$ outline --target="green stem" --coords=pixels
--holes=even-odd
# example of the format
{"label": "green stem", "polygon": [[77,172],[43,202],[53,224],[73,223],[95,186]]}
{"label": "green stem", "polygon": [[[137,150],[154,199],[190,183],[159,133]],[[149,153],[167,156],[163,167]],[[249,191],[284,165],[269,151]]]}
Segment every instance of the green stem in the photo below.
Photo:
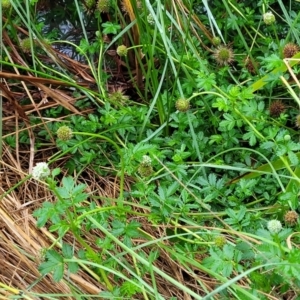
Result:
{"label": "green stem", "polygon": [[[77,234],[76,229],[72,231],[75,237],[78,241],[88,252],[91,256],[98,264],[102,264],[102,260],[101,259],[89,245],[83,240],[79,234]],[[113,287],[109,279],[103,269],[100,268],[98,269],[102,278],[105,283],[107,288],[109,291],[113,291]]]}
{"label": "green stem", "polygon": [[[103,135],[99,134],[91,133],[77,132],[73,132],[74,135],[89,136],[91,137],[103,139],[110,143],[116,148],[117,152],[120,156],[121,167],[120,182],[120,193],[119,197],[121,201],[122,200],[124,195],[124,186],[125,168],[125,163],[124,158],[121,151],[120,147],[111,139]],[[120,203],[122,207],[123,206],[122,201]]]}
{"label": "green stem", "polygon": [[250,121],[237,109],[235,107],[234,111],[248,124],[258,137],[260,137],[264,142],[265,138],[261,133],[256,130],[256,129]]}
{"label": "green stem", "polygon": [[300,179],[298,177],[291,168],[289,164],[285,158],[286,157],[280,156],[279,157],[287,169],[293,177],[294,178],[299,182],[300,182]]}

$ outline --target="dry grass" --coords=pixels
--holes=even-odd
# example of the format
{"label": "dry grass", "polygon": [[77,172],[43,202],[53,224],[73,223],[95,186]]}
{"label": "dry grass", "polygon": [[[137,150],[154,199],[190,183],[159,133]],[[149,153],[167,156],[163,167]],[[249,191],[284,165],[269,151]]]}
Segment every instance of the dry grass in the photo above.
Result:
{"label": "dry grass", "polygon": [[[9,68],[4,72],[0,72],[0,76],[3,80],[0,87],[4,97],[3,108],[4,112],[3,125],[4,137],[13,136],[16,141],[16,146],[13,150],[6,143],[2,143],[2,158],[0,162],[0,177],[1,181],[0,192],[0,299],[6,299],[22,292],[25,299],[50,299],[50,294],[54,294],[54,299],[74,299],[74,291],[80,294],[96,295],[107,288],[91,274],[82,269],[75,275],[66,273],[63,280],[59,283],[53,281],[51,276],[42,277],[38,270],[39,265],[42,261],[44,250],[55,244],[54,249],[60,251],[60,245],[57,241],[57,236],[48,231],[49,224],[44,228],[38,229],[32,213],[45,201],[56,201],[45,184],[27,178],[36,162],[46,161],[57,152],[55,137],[49,132],[51,137],[46,146],[37,150],[35,146],[37,132],[42,129],[48,130],[46,123],[56,121],[63,121],[63,118],[49,119],[43,117],[43,110],[61,105],[68,109],[71,114],[79,114],[83,115],[91,111],[78,111],[74,105],[76,101],[65,82],[56,82],[48,79],[38,78],[29,73],[21,74],[16,68]],[[200,295],[204,293],[196,281],[201,281],[204,287],[210,291],[216,284],[199,271],[192,270],[182,266],[163,249],[159,248],[160,256],[155,263],[158,268],[181,283],[189,287]],[[87,168],[80,174],[73,174],[77,182],[87,184],[87,192],[94,196],[93,200],[100,206],[104,203],[100,199],[111,199],[111,205],[114,205],[119,193],[119,180],[114,176],[101,177],[92,170]],[[72,60],[58,53],[54,49],[49,49],[59,65],[64,65],[68,71],[78,77],[81,82],[94,83],[87,66]],[[179,290],[159,275],[156,279],[157,289],[166,299],[174,296],[179,299],[190,300],[190,296]],[[165,227],[154,227],[147,218],[133,214],[128,216],[128,221],[134,219],[142,224],[142,228],[152,240],[158,239],[167,235]],[[28,67],[4,30],[4,47],[11,47],[10,62]],[[103,234],[97,230],[81,232],[86,242],[97,252],[102,251],[96,245],[96,238],[104,238]],[[75,252],[82,248],[70,232],[64,236],[64,241],[74,246]],[[18,143],[21,131],[27,131],[29,138],[28,145]],[[55,162],[51,167],[60,166],[64,172],[63,166],[67,158],[65,157]],[[125,261],[131,266],[135,263],[130,255],[124,255]],[[120,286],[122,282],[110,275],[110,279],[113,285]],[[41,122],[36,125],[30,125],[29,117],[35,117]],[[143,279],[152,287],[152,279],[147,272]],[[145,239],[137,239],[132,242],[137,246],[148,241]],[[143,247],[140,251],[148,252],[159,247],[156,245],[148,248]],[[129,191],[132,180],[127,178],[124,187]],[[28,99],[30,104],[20,105],[21,99]],[[140,213],[150,213],[136,206],[135,210]],[[145,299],[141,294],[134,299]],[[116,246],[115,251],[123,252]],[[170,246],[169,242],[165,241],[166,246]]]}
{"label": "dry grass", "polygon": [[[45,123],[53,121],[42,117],[42,110],[62,105],[75,114],[84,114],[88,112],[79,112],[73,105],[76,100],[70,96],[68,89],[53,87],[53,82],[42,78],[37,78],[30,74],[21,76],[16,68],[14,73],[10,68],[10,72],[2,72],[0,77],[5,78],[1,85],[2,94],[4,98],[3,108],[4,112],[3,125],[4,137],[12,136],[16,137],[17,144],[15,150],[2,143],[2,156],[0,168],[1,183],[0,190],[1,197],[0,208],[0,264],[0,293],[4,298],[16,294],[20,291],[26,292],[30,299],[45,299],[41,294],[71,294],[75,287],[81,294],[97,295],[103,288],[102,284],[98,282],[85,272],[81,271],[77,274],[66,275],[64,280],[58,283],[53,281],[51,276],[41,277],[38,268],[43,256],[44,249],[50,247],[56,239],[46,228],[38,229],[31,213],[45,201],[51,201],[55,200],[45,185],[32,180],[24,180],[31,171],[36,162],[46,161],[57,151],[54,136],[52,142],[42,149],[35,151],[35,136],[39,128],[47,128]],[[86,171],[85,177],[77,180],[88,183],[91,190],[97,191],[98,195],[112,198],[119,192],[114,178],[88,178]],[[10,58],[12,63],[20,63],[26,66],[7,34],[3,33],[5,44],[13,49]],[[29,133],[30,145],[27,147],[18,143],[18,136],[23,129]],[[86,79],[90,77],[84,73],[85,67],[79,66],[79,62],[73,61],[74,70],[79,69]],[[33,116],[39,118],[40,125],[31,126],[28,119]],[[20,106],[19,101],[25,98],[30,99],[31,105]],[[86,236],[87,240],[94,242],[95,238],[92,234],[90,237]],[[73,296],[64,296],[63,299],[73,299]],[[74,238],[67,235],[66,238],[74,242]],[[56,164],[63,165],[64,161],[60,160]],[[20,81],[17,84],[11,79]]]}
{"label": "dry grass", "polygon": [[[30,156],[29,151],[24,151],[21,159],[16,157],[17,153],[4,144],[1,168],[1,189],[2,199],[0,203],[0,259],[1,263],[0,274],[0,283],[14,289],[10,291],[4,287],[0,290],[4,298],[22,291],[31,299],[47,299],[44,294],[65,294],[62,299],[74,299],[74,296],[66,296],[72,294],[75,286],[78,293],[96,295],[106,288],[86,272],[82,270],[77,274],[65,274],[64,280],[58,283],[53,281],[51,276],[41,277],[38,267],[42,260],[43,250],[51,246],[57,238],[45,228],[38,229],[32,213],[42,202],[55,200],[45,185],[39,183],[33,180],[27,180],[17,187],[12,188],[28,174],[28,160]],[[86,170],[83,175],[78,177],[78,182],[86,183],[89,191],[97,198],[115,199],[118,194],[118,183],[115,177],[102,178],[90,170]],[[172,277],[196,290],[199,288],[195,280],[202,277],[191,274],[181,266],[176,263],[164,250],[160,249],[160,256],[155,265]],[[177,295],[178,299],[191,299],[188,295],[184,295],[163,279],[157,278],[158,289],[166,298]],[[128,216],[143,224],[143,229],[155,239],[166,235],[165,229],[159,227],[155,228],[144,217]],[[96,230],[83,233],[85,241],[96,251],[102,251],[96,245],[95,240],[99,237],[103,238],[102,233]],[[67,234],[63,239],[74,246],[76,250],[81,249],[79,245],[71,234]],[[37,160],[44,160],[52,152],[49,148],[44,152],[40,151],[39,155],[34,158]],[[142,239],[138,239],[133,242],[137,245],[147,242]],[[133,264],[132,257],[126,257],[129,264]],[[151,277],[143,279],[151,285]],[[119,286],[120,282],[115,282],[111,275],[112,283]],[[126,183],[126,188],[130,189],[130,179]],[[210,282],[202,281],[209,288]],[[152,249],[142,249],[147,253]],[[100,199],[97,205],[101,205]],[[55,248],[59,250],[59,244]]]}
{"label": "dry grass", "polygon": [[[2,159],[0,169],[1,178],[0,227],[0,258],[1,262],[0,275],[0,291],[4,298],[24,291],[30,299],[48,299],[45,294],[64,294],[63,299],[75,299],[71,295],[76,286],[77,293],[95,295],[105,289],[104,285],[82,269],[77,275],[65,273],[64,280],[58,283],[53,281],[50,275],[42,278],[37,268],[43,259],[43,251],[54,243],[57,237],[47,230],[49,223],[46,228],[38,229],[31,213],[45,201],[55,201],[47,186],[34,180],[25,178],[30,172],[31,166],[40,161],[47,161],[57,150],[54,142],[41,150],[32,152],[34,144],[30,146],[18,145],[15,150],[3,143]],[[113,206],[119,194],[118,180],[115,176],[101,177],[92,170],[87,168],[80,175],[74,174],[78,182],[87,184],[87,192],[94,196],[93,200],[101,207],[104,203],[99,199],[110,199]],[[160,257],[154,264],[167,274],[201,294],[197,280],[201,280],[209,291],[216,284],[200,272],[194,273],[181,266],[163,249],[159,249]],[[134,219],[142,224],[142,229],[153,239],[158,239],[166,235],[166,227],[154,227],[146,217],[137,217],[135,213],[128,216],[128,221]],[[167,298],[175,295],[179,299],[191,299],[190,296],[178,290],[163,278],[156,278],[158,291]],[[26,127],[26,122],[20,122],[16,116],[7,116],[4,120],[4,130],[7,134],[18,135],[18,131],[13,133],[12,128],[22,128],[35,134],[35,127]],[[96,245],[96,238],[105,238],[99,230],[93,230],[82,233],[86,242],[97,252],[102,251]],[[63,238],[68,243],[74,245],[75,251],[82,248],[70,233]],[[58,166],[63,167],[66,157],[56,162],[53,167]],[[154,246],[142,249],[146,254],[159,247]],[[135,246],[142,244],[148,240],[137,239],[133,241]],[[129,191],[132,180],[127,178],[124,187]],[[115,281],[114,276],[109,276],[111,281],[114,285],[119,286],[122,282]],[[124,257],[129,265],[135,264],[129,255]],[[145,275],[144,280],[151,286],[152,281],[149,275]],[[133,208],[140,213],[150,213],[140,208]],[[31,115],[37,112],[30,111],[25,113]],[[58,242],[54,249],[60,250]],[[169,242],[165,241],[166,246],[170,246]],[[116,247],[115,251],[123,252]],[[145,299],[141,296],[135,299]]]}

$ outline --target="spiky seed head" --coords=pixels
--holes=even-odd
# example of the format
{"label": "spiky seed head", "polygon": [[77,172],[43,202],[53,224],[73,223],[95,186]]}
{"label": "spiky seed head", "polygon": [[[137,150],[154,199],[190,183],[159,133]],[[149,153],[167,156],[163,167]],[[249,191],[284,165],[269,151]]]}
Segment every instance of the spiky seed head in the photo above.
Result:
{"label": "spiky seed head", "polygon": [[216,236],[214,240],[215,245],[220,248],[222,248],[227,242],[226,238],[222,235],[218,235],[220,236]]}
{"label": "spiky seed head", "polygon": [[2,7],[3,11],[8,10],[11,6],[11,4],[10,0],[4,0],[0,1],[2,2]]}
{"label": "spiky seed head", "polygon": [[273,220],[268,221],[267,226],[267,227],[270,232],[270,233],[274,234],[279,233],[282,229],[282,225],[280,221],[275,219]]}
{"label": "spiky seed head", "polygon": [[175,104],[176,109],[181,112],[185,112],[189,110],[190,106],[190,104],[189,100],[182,98],[181,98],[177,100]]}
{"label": "spiky seed head", "polygon": [[61,140],[66,141],[71,139],[73,135],[72,129],[65,125],[63,126],[61,126],[57,131],[57,137]]}
{"label": "spiky seed head", "polygon": [[83,7],[85,12],[89,15],[93,12],[94,12],[94,10],[96,7],[96,0],[84,0],[84,7]]}
{"label": "spiky seed head", "polygon": [[298,220],[298,214],[294,211],[289,211],[285,214],[284,219],[285,223],[292,226],[296,224],[297,224]]}
{"label": "spiky seed head", "polygon": [[277,101],[272,102],[269,107],[270,115],[270,116],[275,118],[280,116],[280,114],[284,112],[286,108],[284,103],[280,100],[275,100]]}
{"label": "spiky seed head", "polygon": [[119,56],[126,56],[128,51],[128,49],[125,45],[122,45],[118,46],[116,51]]}
{"label": "spiky seed head", "polygon": [[270,25],[274,23],[276,20],[274,14],[272,12],[268,12],[264,14],[263,15],[263,20],[266,25]]}
{"label": "spiky seed head", "polygon": [[284,58],[290,58],[292,57],[300,51],[299,46],[293,43],[289,43],[285,45],[283,49],[283,54]]}
{"label": "spiky seed head", "polygon": [[213,55],[216,61],[220,66],[224,66],[228,65],[232,63],[234,59],[234,55],[233,51],[230,47],[223,45],[222,45],[217,48],[216,48]]}
{"label": "spiky seed head", "polygon": [[84,5],[85,5],[87,9],[91,9],[95,6],[96,2],[95,0],[84,0]]}
{"label": "spiky seed head", "polygon": [[221,44],[221,40],[220,37],[218,37],[214,36],[212,40],[212,44],[215,46],[219,46]]}
{"label": "spiky seed head", "polygon": [[295,123],[296,127],[300,128],[300,115],[299,113],[296,117],[296,119]]}
{"label": "spiky seed head", "polygon": [[114,103],[119,104],[124,104],[127,100],[128,102],[129,96],[125,95],[122,89],[120,88],[119,88],[113,92],[109,95],[110,100]]}
{"label": "spiky seed head", "polygon": [[104,13],[108,13],[110,9],[111,5],[111,1],[109,0],[99,0],[96,7],[99,11],[99,12]]}
{"label": "spiky seed head", "polygon": [[31,45],[30,38],[24,38],[24,39],[20,41],[20,46],[23,52],[26,53],[30,53],[31,51]]}
{"label": "spiky seed head", "polygon": [[138,172],[141,176],[142,177],[147,177],[153,174],[153,169],[151,165],[149,166],[141,164],[140,165],[138,168]]}
{"label": "spiky seed head", "polygon": [[138,173],[143,177],[147,177],[151,175],[152,175],[153,171],[152,165],[152,161],[150,157],[147,155],[143,155],[142,160],[138,168]]}

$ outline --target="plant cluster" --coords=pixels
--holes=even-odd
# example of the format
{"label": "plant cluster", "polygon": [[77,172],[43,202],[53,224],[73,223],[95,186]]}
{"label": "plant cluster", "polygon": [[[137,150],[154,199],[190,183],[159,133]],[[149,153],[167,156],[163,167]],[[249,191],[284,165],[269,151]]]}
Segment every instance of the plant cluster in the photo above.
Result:
{"label": "plant cluster", "polygon": [[[300,293],[299,207],[300,157],[299,129],[300,125],[299,74],[300,20],[299,15],[300,3],[293,1],[287,4],[280,0],[250,1],[201,1],[195,2],[123,1],[121,7],[109,0],[72,2],[63,13],[51,8],[44,15],[36,12],[38,3],[31,1],[28,9],[33,19],[30,38],[19,41],[13,30],[11,18],[17,16],[15,25],[25,26],[21,2],[11,0],[6,27],[12,41],[19,45],[23,58],[34,65],[29,68],[35,75],[71,83],[66,94],[74,100],[74,107],[66,103],[46,109],[40,114],[30,116],[28,121],[34,129],[37,151],[50,143],[56,149],[49,161],[37,162],[31,173],[34,180],[46,186],[53,196],[51,200],[43,201],[33,212],[38,227],[46,227],[56,238],[51,247],[45,250],[39,270],[43,276],[51,274],[58,282],[83,269],[104,289],[99,295],[104,299],[183,299],[185,294],[195,299],[280,299]],[[61,33],[43,32],[39,23],[42,17],[45,23],[52,12],[81,28],[79,41],[69,39]],[[66,58],[52,65],[42,60],[46,52],[59,44],[71,46],[78,60],[88,68],[86,74],[79,68],[69,66]],[[85,184],[78,174],[87,179],[91,173],[102,178],[114,176],[119,191],[114,198],[105,197]],[[4,141],[13,149],[31,142],[29,131],[22,130],[16,137],[9,135]],[[172,277],[160,267],[163,262],[180,268],[179,277]],[[169,292],[158,286],[161,279],[171,287]],[[38,40],[48,40],[47,44],[33,42],[33,35]],[[80,84],[85,80],[93,82],[93,86]],[[12,63],[6,65],[7,71],[12,71]],[[93,236],[91,241],[85,240],[85,235]],[[75,243],[68,242],[71,235]]]}

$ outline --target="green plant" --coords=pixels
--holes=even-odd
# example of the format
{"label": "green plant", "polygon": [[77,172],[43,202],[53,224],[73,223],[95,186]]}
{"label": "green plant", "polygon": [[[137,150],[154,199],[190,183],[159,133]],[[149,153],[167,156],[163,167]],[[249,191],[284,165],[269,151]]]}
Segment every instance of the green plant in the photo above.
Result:
{"label": "green plant", "polygon": [[[3,24],[2,76],[6,81],[2,87],[5,97],[5,113],[15,110],[21,118],[16,120],[14,131],[4,127],[4,153],[16,153],[16,166],[20,165],[19,149],[31,155],[18,174],[32,169],[33,183],[42,185],[52,194],[33,212],[39,228],[46,227],[51,235],[51,246],[46,249],[39,269],[42,275],[52,274],[56,282],[83,271],[97,286],[106,287],[98,296],[108,299],[116,298],[171,299],[189,297],[196,299],[262,299],[285,298],[287,293],[299,294],[299,252],[297,248],[299,225],[299,202],[300,160],[299,129],[300,125],[298,88],[300,30],[298,1],[226,1],[175,2],[123,1],[120,7],[114,1],[60,1],[41,17],[36,1],[16,1],[1,5],[8,15]],[[66,19],[71,28],[67,33],[52,29],[52,16],[60,26]],[[71,283],[75,297],[84,297],[84,292]],[[3,194],[17,192],[27,177]],[[50,171],[45,159],[49,159],[50,166],[61,166]],[[35,107],[33,114],[24,110]],[[37,164],[32,167],[34,153]],[[111,194],[105,190],[113,185]],[[100,182],[96,189],[93,182]]]}

